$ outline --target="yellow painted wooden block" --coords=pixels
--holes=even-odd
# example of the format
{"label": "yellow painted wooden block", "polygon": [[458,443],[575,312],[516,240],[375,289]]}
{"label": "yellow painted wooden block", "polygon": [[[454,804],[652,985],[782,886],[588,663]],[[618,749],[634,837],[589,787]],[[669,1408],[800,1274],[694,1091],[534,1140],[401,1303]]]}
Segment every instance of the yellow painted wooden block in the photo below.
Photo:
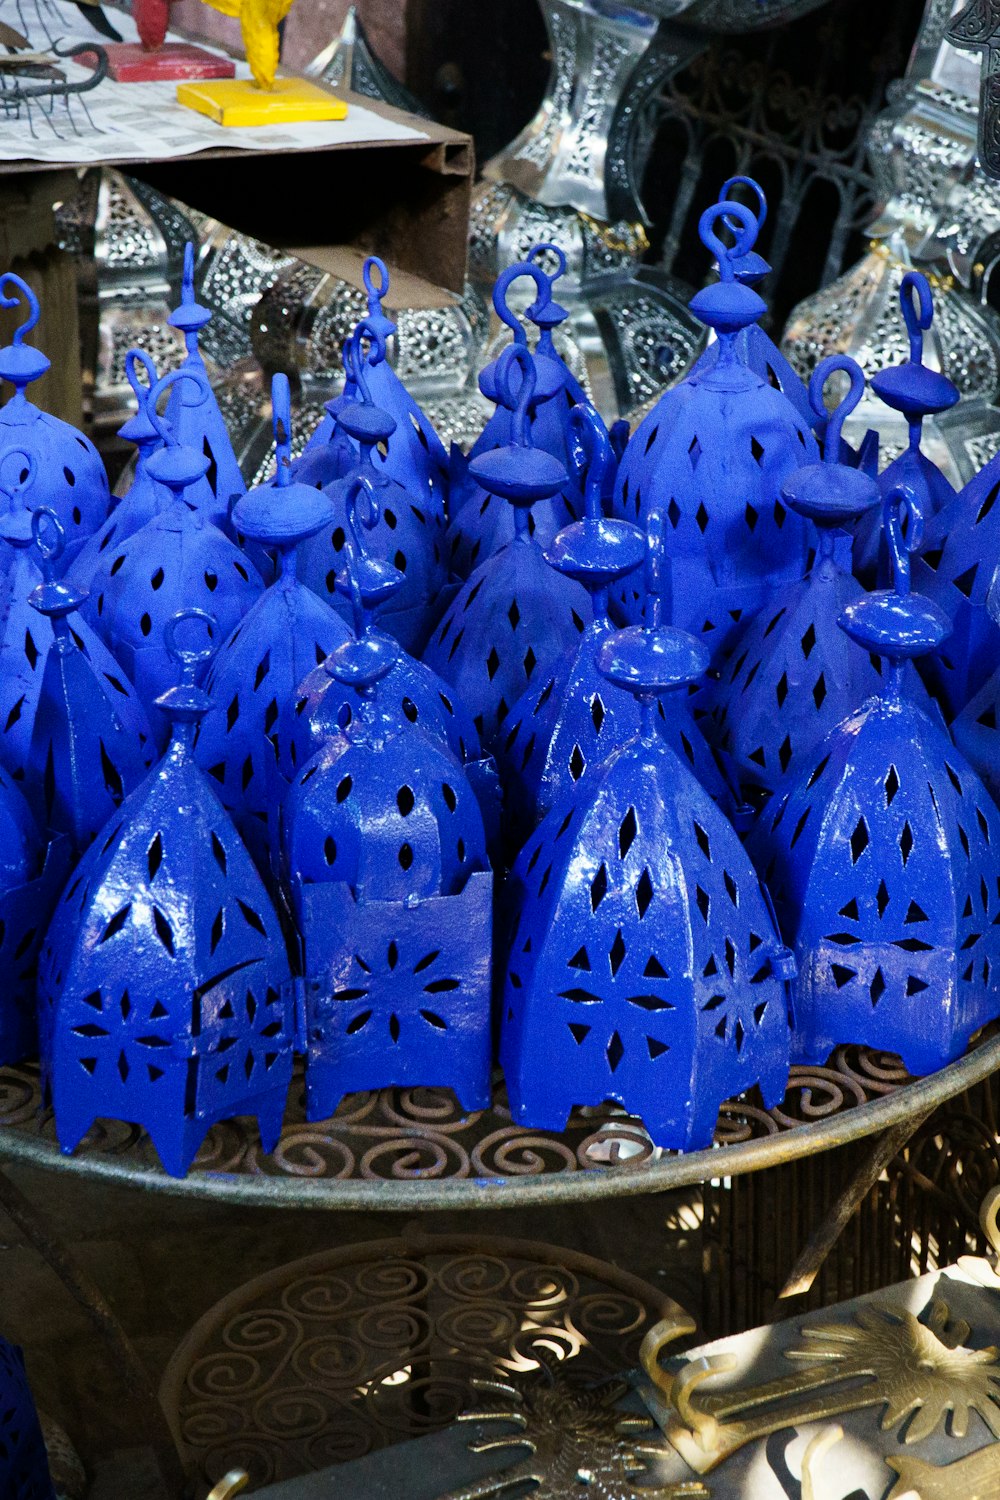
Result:
{"label": "yellow painted wooden block", "polygon": [[347,106],[327,91],[301,79],[278,77],[270,90],[261,89],[248,80],[227,80],[184,83],[177,87],[178,102],[214,120],[223,126],[240,127],[288,124],[300,122],[338,120],[347,117]]}

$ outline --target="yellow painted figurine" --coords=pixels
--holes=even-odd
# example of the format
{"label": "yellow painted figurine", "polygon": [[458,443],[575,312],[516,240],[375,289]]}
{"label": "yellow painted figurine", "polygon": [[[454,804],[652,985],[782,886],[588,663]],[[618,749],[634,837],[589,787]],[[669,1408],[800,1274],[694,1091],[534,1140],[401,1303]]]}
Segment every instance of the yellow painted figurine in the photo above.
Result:
{"label": "yellow painted figurine", "polygon": [[279,56],[279,26],[288,14],[294,0],[204,0],[220,13],[239,19],[246,56],[254,79],[185,83],[177,88],[178,101],[226,126],[246,126],[341,119],[347,115],[347,107],[328,91],[299,78],[276,78]]}

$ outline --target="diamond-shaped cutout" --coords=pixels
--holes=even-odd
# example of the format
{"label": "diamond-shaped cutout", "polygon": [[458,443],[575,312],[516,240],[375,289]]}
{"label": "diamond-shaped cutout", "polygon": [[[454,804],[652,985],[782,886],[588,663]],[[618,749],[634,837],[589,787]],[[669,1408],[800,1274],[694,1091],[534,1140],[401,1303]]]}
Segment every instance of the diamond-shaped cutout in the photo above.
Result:
{"label": "diamond-shaped cutout", "polygon": [[776,687],[776,698],[778,707],[781,708],[786,700],[789,689],[787,674],[783,673]]}
{"label": "diamond-shaped cutout", "polygon": [[605,717],[605,709],[600,695],[595,695],[591,704],[591,716],[594,726],[595,732],[600,733]]}
{"label": "diamond-shaped cutout", "polygon": [[622,821],[619,828],[619,847],[620,857],[624,859],[636,836],[637,826],[634,807],[630,807]]}
{"label": "diamond-shaped cutout", "polygon": [[616,976],[626,956],[626,948],[621,928],[619,928],[609,954],[609,959],[612,976]]}
{"label": "diamond-shaped cutout", "polygon": [[820,709],[827,695],[827,689],[825,681],[825,676],[822,672],[813,687],[812,694],[816,708]]}
{"label": "diamond-shaped cutout", "polygon": [[486,663],[489,679],[491,681],[495,678],[500,666],[500,659],[495,647],[493,645],[487,658]]}
{"label": "diamond-shaped cutout", "polygon": [[850,839],[850,843],[852,855],[852,862],[856,864],[869,845],[870,840],[866,822],[862,815],[858,821]]}
{"label": "diamond-shaped cutout", "polygon": [[751,454],[755,462],[760,465],[764,456],[764,450],[763,446],[755,436],[751,436]]}
{"label": "diamond-shaped cutout", "polygon": [[611,1073],[615,1073],[624,1054],[624,1046],[617,1030],[612,1035],[606,1050],[606,1054]]}
{"label": "diamond-shaped cutout", "polygon": [[899,846],[905,868],[913,848],[914,840],[912,830],[908,821],[904,825],[899,840]]}
{"label": "diamond-shaped cutout", "polygon": [[816,632],[814,624],[810,623],[807,629],[801,638],[801,647],[804,658],[807,660],[816,644]]}
{"label": "diamond-shaped cutout", "polygon": [[702,455],[702,448],[698,437],[694,435],[688,449],[688,455],[692,471],[696,471],[700,459]]}
{"label": "diamond-shaped cutout", "polygon": [[881,920],[890,902],[890,896],[884,880],[882,880],[879,885],[877,893],[877,904],[878,914]]}
{"label": "diamond-shaped cutout", "polygon": [[749,530],[753,532],[756,526],[758,519],[758,511],[748,502],[745,507],[744,518]]}
{"label": "diamond-shaped cutout", "polygon": [[645,868],[637,884],[635,896],[637,909],[640,919],[644,917],[652,900],[653,888],[648,868]]}
{"label": "diamond-shaped cutout", "polygon": [[876,1007],[880,999],[886,988],[886,982],[881,968],[878,968],[875,973],[870,983],[869,988],[872,1006]]}
{"label": "diamond-shaped cutout", "polygon": [[703,535],[709,522],[709,515],[703,502],[700,502],[694,518],[701,532]]}
{"label": "diamond-shaped cutout", "polygon": [[887,807],[891,805],[900,788],[900,781],[894,765],[891,765],[885,779],[884,785],[886,802]]}
{"label": "diamond-shaped cutout", "polygon": [[529,646],[523,659],[523,665],[526,678],[530,679],[537,663],[537,659],[531,647]]}
{"label": "diamond-shaped cutout", "polygon": [[516,599],[514,598],[507,613],[511,628],[516,630],[521,617]]}
{"label": "diamond-shaped cutout", "polygon": [[574,781],[579,780],[585,769],[586,763],[583,754],[579,745],[574,745],[569,762],[569,771]]}
{"label": "diamond-shaped cutout", "polygon": [[603,862],[591,883],[590,889],[592,910],[596,912],[607,893],[608,887],[608,878],[606,866]]}
{"label": "diamond-shaped cutout", "polygon": [[667,516],[672,526],[675,530],[681,517],[681,511],[675,499],[671,497],[667,510]]}

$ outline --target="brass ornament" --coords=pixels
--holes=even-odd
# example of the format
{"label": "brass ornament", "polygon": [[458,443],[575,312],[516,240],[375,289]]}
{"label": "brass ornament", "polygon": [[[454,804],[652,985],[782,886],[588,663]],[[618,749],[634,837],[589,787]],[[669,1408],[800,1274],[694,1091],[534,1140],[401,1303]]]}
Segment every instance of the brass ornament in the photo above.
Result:
{"label": "brass ornament", "polygon": [[882,1407],[881,1430],[890,1431],[908,1421],[904,1440],[908,1445],[929,1437],[950,1413],[951,1434],[962,1438],[968,1431],[970,1411],[978,1414],[994,1436],[1000,1438],[1000,1361],[995,1347],[974,1351],[963,1346],[971,1330],[963,1321],[950,1322],[946,1303],[933,1302],[926,1325],[908,1311],[862,1309],[854,1322],[803,1329],[803,1347],[786,1351],[786,1358],[802,1365],[794,1373],[756,1386],[699,1394],[700,1386],[737,1366],[734,1355],[703,1356],[689,1362],[673,1380],[660,1368],[656,1356],[670,1325],[658,1325],[646,1338],[642,1352],[645,1371],[668,1399],[674,1413],[666,1429],[668,1438],[695,1473],[708,1473],[739,1448],[786,1427],[822,1422],[849,1412]]}
{"label": "brass ornament", "polygon": [[994,1444],[948,1465],[938,1466],[908,1455],[899,1455],[887,1458],[886,1462],[899,1476],[887,1500],[907,1500],[915,1494],[922,1500],[1000,1500],[1000,1450]]}
{"label": "brass ornament", "polygon": [[458,1421],[481,1423],[499,1422],[514,1426],[514,1432],[471,1442],[469,1448],[474,1454],[528,1449],[525,1458],[497,1475],[441,1496],[439,1500],[497,1500],[527,1484],[535,1484],[538,1500],[569,1500],[586,1495],[587,1500],[708,1500],[709,1490],[695,1478],[661,1485],[648,1485],[648,1460],[671,1452],[662,1438],[649,1439],[654,1422],[644,1415],[621,1412],[616,1405],[629,1388],[625,1382],[614,1380],[588,1387],[575,1386],[545,1367],[536,1377],[511,1382],[475,1378],[471,1384],[479,1394],[495,1398],[495,1406],[461,1413]]}

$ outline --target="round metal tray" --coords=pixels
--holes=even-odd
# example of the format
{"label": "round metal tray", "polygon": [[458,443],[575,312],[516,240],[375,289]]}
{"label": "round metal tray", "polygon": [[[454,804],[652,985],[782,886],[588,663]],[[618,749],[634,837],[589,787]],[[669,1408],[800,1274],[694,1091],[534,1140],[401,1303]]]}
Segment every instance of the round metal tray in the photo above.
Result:
{"label": "round metal tray", "polygon": [[0,1156],[112,1183],[195,1198],[212,1198],[270,1207],[395,1210],[502,1207],[656,1192],[757,1170],[842,1145],[923,1115],[1000,1067],[1000,1034],[991,1029],[961,1060],[925,1079],[910,1078],[897,1057],[857,1047],[838,1048],[825,1067],[794,1067],[783,1105],[766,1111],[748,1095],[722,1105],[713,1148],[684,1154],[655,1149],[638,1120],[612,1108],[577,1111],[564,1134],[529,1130],[513,1123],[499,1081],[491,1110],[465,1116],[448,1090],[387,1090],[350,1096],[330,1121],[308,1123],[303,1119],[301,1078],[294,1080],[280,1144],[270,1157],[261,1153],[255,1121],[243,1118],[212,1127],[189,1175],[181,1180],[164,1173],[143,1130],[118,1122],[100,1122],[71,1156],[59,1151],[51,1111],[42,1104],[37,1066],[0,1069]]}

